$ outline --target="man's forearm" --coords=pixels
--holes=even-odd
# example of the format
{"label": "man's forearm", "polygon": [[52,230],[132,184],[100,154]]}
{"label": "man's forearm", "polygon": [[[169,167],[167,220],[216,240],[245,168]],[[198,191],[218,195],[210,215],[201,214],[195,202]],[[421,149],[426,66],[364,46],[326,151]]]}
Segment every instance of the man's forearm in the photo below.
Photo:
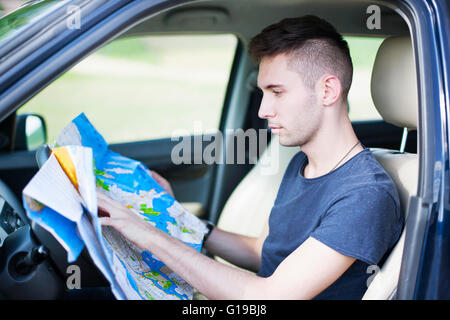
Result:
{"label": "man's forearm", "polygon": [[211,254],[218,256],[231,263],[242,268],[256,272],[259,270],[261,259],[261,253],[257,245],[257,238],[250,237],[237,234],[221,230],[218,228],[214,228],[206,243],[206,247]]}
{"label": "man's forearm", "polygon": [[210,299],[238,299],[265,298],[265,289],[266,279],[224,264],[203,255],[191,247],[155,228],[146,235],[147,249],[165,263],[170,269],[176,273],[188,283]]}

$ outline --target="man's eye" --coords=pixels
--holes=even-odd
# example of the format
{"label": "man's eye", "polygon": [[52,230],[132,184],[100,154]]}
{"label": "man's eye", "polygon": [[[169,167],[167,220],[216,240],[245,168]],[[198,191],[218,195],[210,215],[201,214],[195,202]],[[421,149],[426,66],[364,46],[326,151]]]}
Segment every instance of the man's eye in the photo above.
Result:
{"label": "man's eye", "polygon": [[280,96],[282,92],[280,91],[273,91],[273,94],[276,96]]}

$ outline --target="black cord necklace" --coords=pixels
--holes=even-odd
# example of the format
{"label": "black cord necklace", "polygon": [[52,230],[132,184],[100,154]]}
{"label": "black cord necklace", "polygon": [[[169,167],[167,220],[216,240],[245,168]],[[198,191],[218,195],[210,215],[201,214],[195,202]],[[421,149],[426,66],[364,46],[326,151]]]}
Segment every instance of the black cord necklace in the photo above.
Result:
{"label": "black cord necklace", "polygon": [[334,168],[329,171],[330,172],[336,169],[341,162],[345,159],[356,146],[360,144],[360,143],[359,139],[357,142],[345,155],[336,165]]}

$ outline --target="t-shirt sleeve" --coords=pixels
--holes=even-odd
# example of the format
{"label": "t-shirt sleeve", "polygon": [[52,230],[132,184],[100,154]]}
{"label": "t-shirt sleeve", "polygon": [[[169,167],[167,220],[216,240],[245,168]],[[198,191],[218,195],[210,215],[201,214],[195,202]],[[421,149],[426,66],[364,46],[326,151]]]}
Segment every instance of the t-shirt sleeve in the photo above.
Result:
{"label": "t-shirt sleeve", "polygon": [[403,219],[400,213],[398,199],[393,198],[387,191],[381,188],[371,187],[367,187],[353,190],[345,194],[333,203],[321,219],[319,225],[315,228],[311,234],[312,237],[342,254],[365,262],[371,265],[378,264],[381,259],[384,255],[398,239],[403,225]]}

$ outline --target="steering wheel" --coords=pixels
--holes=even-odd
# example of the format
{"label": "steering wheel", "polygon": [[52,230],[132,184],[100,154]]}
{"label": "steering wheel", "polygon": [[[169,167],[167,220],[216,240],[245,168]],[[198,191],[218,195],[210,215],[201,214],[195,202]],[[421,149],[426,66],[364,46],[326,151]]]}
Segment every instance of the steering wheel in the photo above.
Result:
{"label": "steering wheel", "polygon": [[4,182],[0,180],[1,219],[0,228],[1,237],[0,250],[0,298],[5,299],[52,299],[60,296],[64,290],[62,285],[60,276],[55,272],[52,264],[47,257],[46,247],[42,246],[33,234],[31,225],[20,202],[16,196]]}
{"label": "steering wheel", "polygon": [[[13,299],[59,299],[65,297],[66,289],[66,278],[72,274],[68,272],[69,265],[76,265],[80,268],[81,282],[81,288],[109,287],[108,282],[92,261],[85,248],[74,263],[68,264],[66,250],[62,247],[52,234],[36,223],[30,222],[20,202],[8,186],[0,179],[0,196],[22,220],[22,226],[8,234],[0,248],[0,298]],[[51,151],[47,144],[38,148],[36,152],[36,161],[40,168],[50,156]],[[45,256],[41,251],[44,250]]]}

